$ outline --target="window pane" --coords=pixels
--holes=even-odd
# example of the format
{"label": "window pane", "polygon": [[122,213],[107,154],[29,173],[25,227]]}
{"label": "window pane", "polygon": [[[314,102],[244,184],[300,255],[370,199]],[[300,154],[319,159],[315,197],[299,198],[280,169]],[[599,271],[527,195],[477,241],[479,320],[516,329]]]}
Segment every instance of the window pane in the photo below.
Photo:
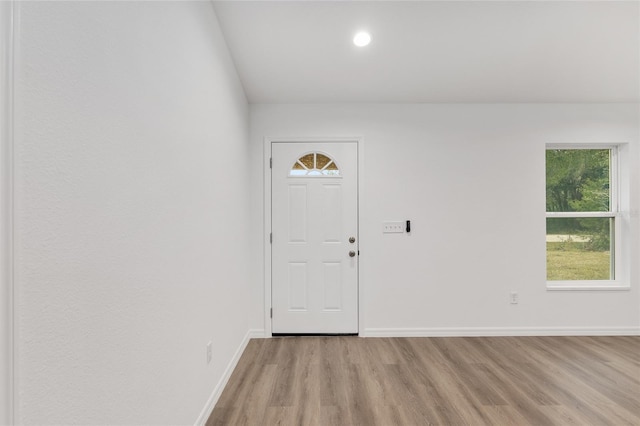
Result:
{"label": "window pane", "polygon": [[323,169],[331,160],[330,158],[322,154],[318,153],[316,155],[316,168],[319,169]]}
{"label": "window pane", "polygon": [[289,173],[289,176],[296,177],[340,177],[340,172],[334,161],[326,155],[319,153],[310,153],[299,158],[293,166]]}
{"label": "window pane", "polygon": [[610,149],[547,149],[546,154],[546,198],[547,212],[588,212],[609,211],[610,207]]}
{"label": "window pane", "polygon": [[314,169],[315,164],[315,160],[313,152],[304,156],[299,159],[298,161],[304,165],[308,169]]}
{"label": "window pane", "polygon": [[613,280],[613,240],[614,218],[547,218],[547,233],[546,237],[547,253],[547,280]]}

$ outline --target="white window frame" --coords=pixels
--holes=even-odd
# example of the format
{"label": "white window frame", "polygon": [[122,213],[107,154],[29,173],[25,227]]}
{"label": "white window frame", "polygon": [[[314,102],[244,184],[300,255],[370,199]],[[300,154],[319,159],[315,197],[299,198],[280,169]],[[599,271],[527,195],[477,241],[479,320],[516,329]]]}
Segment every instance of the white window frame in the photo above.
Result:
{"label": "white window frame", "polygon": [[[571,290],[581,291],[600,290],[629,290],[629,285],[626,279],[626,275],[623,270],[623,236],[624,216],[621,210],[620,189],[620,144],[578,144],[567,143],[563,144],[547,144],[545,151],[550,150],[589,150],[610,149],[610,180],[609,185],[610,207],[609,211],[599,212],[547,212],[545,207],[546,218],[614,218],[612,273],[614,279],[610,280],[560,280],[546,281],[547,290],[560,290],[564,291]],[[545,257],[545,272],[546,270],[546,255]],[[545,162],[545,174],[546,172],[546,160]]]}
{"label": "white window frame", "polygon": [[[312,172],[312,174],[299,174],[293,173],[294,169],[290,169],[288,173],[288,177],[293,179],[298,178],[322,178],[341,179],[341,169],[335,160],[327,153],[319,151],[311,151],[303,154],[298,158],[294,164],[299,164],[303,167],[306,172]],[[308,169],[300,160],[305,156],[310,154],[314,154],[314,163],[315,161],[315,155],[320,154],[330,159],[330,162],[328,163],[321,169],[313,168],[315,169]],[[336,174],[327,174],[323,173],[330,163],[333,163],[336,167]],[[317,173],[313,173],[314,172],[319,172]]]}

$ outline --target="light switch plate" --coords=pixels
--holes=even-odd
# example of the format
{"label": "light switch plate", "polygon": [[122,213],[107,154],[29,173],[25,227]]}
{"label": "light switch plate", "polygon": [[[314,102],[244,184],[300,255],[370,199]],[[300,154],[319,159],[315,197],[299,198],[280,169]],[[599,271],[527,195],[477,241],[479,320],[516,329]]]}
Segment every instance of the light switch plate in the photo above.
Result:
{"label": "light switch plate", "polygon": [[405,222],[401,221],[391,221],[389,222],[383,222],[383,233],[404,233],[405,231]]}

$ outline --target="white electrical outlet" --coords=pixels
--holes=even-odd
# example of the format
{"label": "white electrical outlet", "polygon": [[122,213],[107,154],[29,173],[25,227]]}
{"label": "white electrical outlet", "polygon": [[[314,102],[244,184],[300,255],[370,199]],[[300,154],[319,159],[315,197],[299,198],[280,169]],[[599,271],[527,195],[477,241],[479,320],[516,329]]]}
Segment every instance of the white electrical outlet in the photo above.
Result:
{"label": "white electrical outlet", "polygon": [[513,291],[511,292],[510,293],[510,303],[513,304],[518,304],[519,300],[519,297],[517,292]]}
{"label": "white electrical outlet", "polygon": [[209,341],[206,346],[206,348],[207,364],[209,364],[211,362],[212,358],[212,343],[213,342]]}
{"label": "white electrical outlet", "polygon": [[383,233],[404,233],[405,231],[405,222],[401,221],[391,221],[389,222],[383,222]]}

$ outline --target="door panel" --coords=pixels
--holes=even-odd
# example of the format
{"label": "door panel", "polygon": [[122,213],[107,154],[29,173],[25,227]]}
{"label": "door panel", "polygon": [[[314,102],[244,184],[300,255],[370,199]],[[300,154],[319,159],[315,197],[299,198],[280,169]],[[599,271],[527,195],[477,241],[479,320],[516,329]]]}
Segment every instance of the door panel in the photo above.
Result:
{"label": "door panel", "polygon": [[301,262],[289,262],[289,267],[288,282],[289,290],[288,309],[292,311],[307,311],[307,290],[308,286],[307,271],[307,263]]}
{"label": "door panel", "polygon": [[[358,333],[358,256],[350,257],[349,251],[358,252],[357,158],[357,144],[353,142],[339,143],[272,143],[272,302],[273,312],[272,333]],[[356,237],[355,243],[350,242],[348,237]]]}
{"label": "door panel", "polygon": [[306,242],[307,228],[307,185],[292,184],[288,186],[289,196],[289,208],[288,212],[289,216],[289,242],[295,243],[296,242],[302,243]]}
{"label": "door panel", "polygon": [[324,272],[323,276],[324,280],[324,304],[323,311],[342,311],[342,276],[341,272],[342,266],[340,262],[323,262]]}
{"label": "door panel", "polygon": [[321,226],[323,233],[323,243],[339,243],[343,235],[342,212],[342,186],[340,185],[330,184],[332,185],[323,185],[323,198],[322,207]]}

